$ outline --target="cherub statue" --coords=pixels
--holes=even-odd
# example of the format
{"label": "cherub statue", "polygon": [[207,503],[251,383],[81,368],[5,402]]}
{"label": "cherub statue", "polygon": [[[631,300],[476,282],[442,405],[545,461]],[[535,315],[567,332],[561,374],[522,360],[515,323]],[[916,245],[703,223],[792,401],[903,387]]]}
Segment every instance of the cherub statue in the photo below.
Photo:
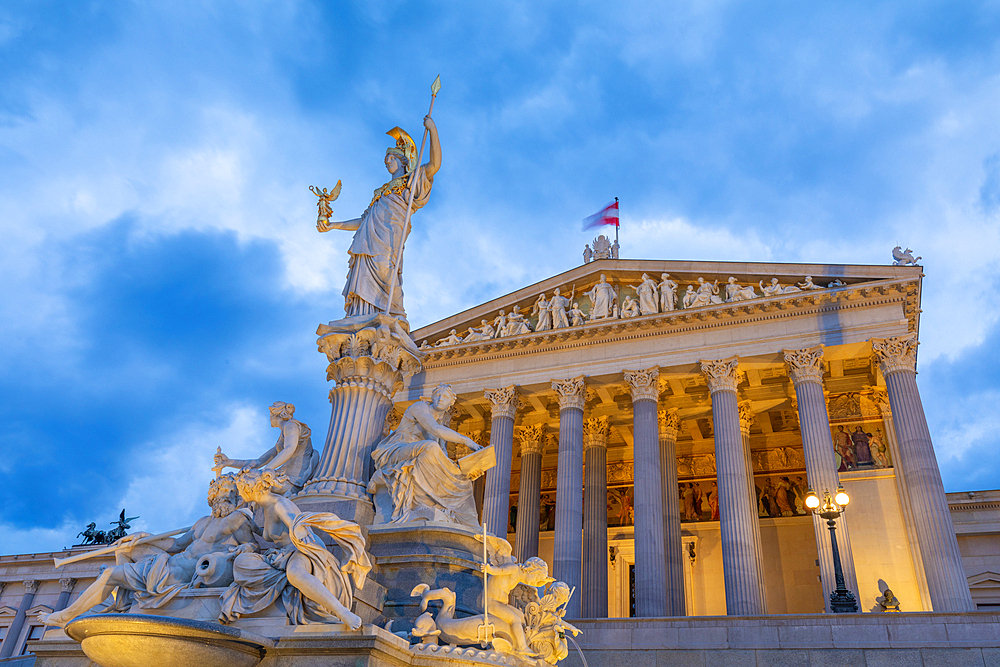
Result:
{"label": "cherub statue", "polygon": [[901,246],[897,246],[893,249],[892,253],[894,260],[894,265],[904,266],[907,265],[916,265],[918,261],[922,259],[922,257],[918,257],[914,258],[912,254],[912,250],[908,248],[904,251],[902,251]]}
{"label": "cherub statue", "polygon": [[816,285],[813,281],[812,276],[805,276],[805,281],[796,283],[798,288],[804,291],[824,289],[821,285]]}
{"label": "cherub statue", "polygon": [[[239,472],[236,483],[243,501],[254,503],[263,514],[262,537],[276,546],[261,553],[248,551],[236,556],[233,567],[234,581],[222,595],[219,622],[229,622],[243,615],[261,611],[280,598],[291,625],[314,623],[343,623],[351,630],[359,629],[362,619],[350,611],[355,588],[361,589],[372,564],[365,550],[365,538],[359,525],[327,512],[303,512],[289,499],[277,493],[288,483],[282,471],[249,469]],[[314,529],[327,533],[344,554],[345,562],[341,563],[315,534]]]}
{"label": "cherub statue", "polygon": [[740,286],[735,277],[729,277],[727,287],[726,285],[727,302],[733,302],[757,298],[757,295],[751,286]]}
{"label": "cherub statue", "polygon": [[255,528],[249,510],[236,510],[240,501],[234,476],[230,474],[210,482],[208,500],[213,514],[202,518],[178,537],[164,536],[160,539],[137,545],[141,538],[150,537],[148,533],[137,533],[121,538],[116,545],[116,565],[105,569],[89,587],[71,604],[63,610],[38,616],[45,625],[65,627],[70,621],[104,601],[118,588],[117,600],[122,599],[123,592],[129,592],[140,609],[162,607],[181,590],[190,586],[196,575],[196,566],[202,556],[214,553],[240,553],[257,548],[253,533]]}
{"label": "cherub statue", "polygon": [[626,295],[622,304],[621,319],[637,317],[640,313],[640,308],[639,303],[630,296]]}
{"label": "cherub statue", "polygon": [[226,456],[219,447],[214,457],[215,465],[212,469],[218,474],[225,468],[233,468],[237,469],[252,468],[280,469],[284,474],[290,486],[285,491],[285,495],[291,495],[300,491],[312,474],[320,458],[313,448],[311,441],[311,430],[306,424],[294,419],[295,405],[276,400],[269,408],[271,426],[281,429],[276,444],[256,459],[248,460],[233,460]]}
{"label": "cherub statue", "polygon": [[318,207],[317,230],[322,232],[329,230],[330,218],[333,213],[332,207],[329,205],[338,198],[341,191],[342,184],[339,179],[336,185],[331,192],[324,188],[320,189],[310,185],[309,188],[318,198]]}
{"label": "cherub statue", "polygon": [[580,326],[584,324],[586,315],[579,307],[579,303],[574,302],[572,308],[569,312],[570,322],[570,326]]}

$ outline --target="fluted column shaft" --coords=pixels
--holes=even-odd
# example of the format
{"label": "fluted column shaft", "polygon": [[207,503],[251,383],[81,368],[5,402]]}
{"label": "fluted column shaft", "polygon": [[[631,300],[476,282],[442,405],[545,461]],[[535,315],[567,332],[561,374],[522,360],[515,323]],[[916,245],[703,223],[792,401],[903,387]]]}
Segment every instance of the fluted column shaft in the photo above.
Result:
{"label": "fluted column shaft", "polygon": [[[571,380],[553,381],[552,385],[559,396],[560,413],[553,568],[553,575],[557,580],[565,582],[571,589],[580,586],[582,561],[583,487],[583,409],[585,401],[584,381],[581,377]],[[581,595],[574,595],[566,607],[566,618],[581,618]]]}
{"label": "fluted column shaft", "polygon": [[664,411],[659,413],[659,432],[660,466],[663,496],[663,505],[667,610],[667,616],[684,616],[686,612],[686,599],[684,583],[684,561],[680,515],[678,480],[677,475],[676,444],[677,434],[680,422],[675,411]]}
{"label": "fluted column shaft", "polygon": [[[810,487],[821,499],[825,490],[834,495],[840,485],[823,385],[823,354],[821,346],[807,349],[784,351],[785,363],[794,384],[807,478]],[[827,613],[833,613],[829,595],[836,587],[831,537],[826,520],[813,512],[813,523],[824,595],[824,602]],[[837,539],[845,586],[858,597],[858,587],[849,531],[849,510],[837,519]]]}
{"label": "fluted column shaft", "polygon": [[727,615],[760,615],[765,612],[760,586],[760,570],[754,546],[754,524],[757,519],[756,508],[752,507],[747,488],[747,466],[741,430],[736,389],[738,359],[734,357],[724,360],[700,362],[706,376],[711,394],[720,513],[720,527]]}
{"label": "fluted column shaft", "polygon": [[6,658],[11,657],[16,644],[21,633],[26,619],[26,612],[31,608],[39,582],[36,580],[27,580],[23,582],[25,589],[25,593],[14,617],[10,625],[7,630],[7,633],[0,647],[0,658]]}
{"label": "fluted column shaft", "polygon": [[758,585],[763,606],[767,609],[767,595],[764,577],[764,565],[756,490],[750,444],[750,429],[754,420],[753,414],[748,403],[738,404],[744,454],[746,465],[748,494],[753,515],[752,528],[752,546],[758,566]]}
{"label": "fluted column shaft", "polygon": [[544,431],[539,424],[537,427],[528,427],[522,430],[532,430],[531,434],[524,435],[520,438],[521,456],[520,482],[518,500],[518,510],[515,543],[515,555],[518,561],[524,563],[529,558],[538,555],[540,508],[540,495],[543,439]]}
{"label": "fluted column shaft", "polygon": [[666,574],[666,557],[662,478],[660,463],[657,408],[659,374],[656,368],[643,371],[625,371],[624,377],[631,391],[633,406],[634,509],[635,513],[634,537],[635,553],[635,609],[637,617],[662,617],[667,615]]}
{"label": "fluted column shaft", "polygon": [[582,616],[586,618],[608,618],[608,564],[607,513],[607,439],[609,428],[609,417],[586,419],[584,426],[584,508],[583,531],[582,602]]}
{"label": "fluted column shaft", "polygon": [[899,448],[899,465],[909,492],[919,544],[933,610],[937,612],[951,612],[972,611],[976,609],[967,582],[938,466],[915,378],[916,348],[916,333],[901,337],[871,340],[885,381]]}
{"label": "fluted column shaft", "polygon": [[63,578],[59,580],[61,588],[60,596],[57,600],[54,611],[60,611],[68,605],[70,597],[77,581],[75,578]]}
{"label": "fluted column shaft", "polygon": [[519,401],[515,386],[505,388],[485,391],[485,396],[491,402],[492,414],[490,445],[494,447],[496,465],[487,471],[483,504],[483,521],[487,531],[499,537],[506,538],[509,523],[510,487],[513,453],[513,442],[514,420]]}

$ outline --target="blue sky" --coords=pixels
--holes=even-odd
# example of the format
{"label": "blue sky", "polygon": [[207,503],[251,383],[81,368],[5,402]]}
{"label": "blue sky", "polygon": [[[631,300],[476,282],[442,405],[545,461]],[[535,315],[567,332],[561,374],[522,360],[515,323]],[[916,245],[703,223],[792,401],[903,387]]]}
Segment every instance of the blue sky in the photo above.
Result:
{"label": "blue sky", "polygon": [[622,257],[886,264],[894,245],[912,246],[925,265],[919,382],[947,490],[1000,489],[1000,328],[996,306],[1000,271],[1000,8],[996,2],[833,3],[609,3],[13,2],[0,7],[0,393],[0,529],[4,553],[61,549],[88,521],[109,522],[124,504],[142,529],[166,530],[202,514],[210,458],[219,444],[230,456],[255,455],[274,442],[265,407],[275,400],[293,401],[321,444],[329,412],[324,358],[315,351],[315,326],[340,316],[349,234],[316,234],[314,198],[306,186],[344,184],[335,217],[356,217],[384,179],[385,130],[398,124],[417,136],[435,74],[444,84],[435,109],[445,156],[430,202],[418,215],[406,252],[406,306],[415,327],[575,266],[587,236],[578,223],[617,195],[622,200]]}

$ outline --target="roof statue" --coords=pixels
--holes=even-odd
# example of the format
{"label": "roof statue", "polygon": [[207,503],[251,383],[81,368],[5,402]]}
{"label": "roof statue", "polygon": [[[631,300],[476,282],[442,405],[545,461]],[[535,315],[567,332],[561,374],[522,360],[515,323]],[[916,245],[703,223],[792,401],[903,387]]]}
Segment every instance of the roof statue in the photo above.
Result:
{"label": "roof statue", "polygon": [[903,266],[910,265],[917,265],[917,262],[923,258],[921,257],[913,258],[912,249],[907,248],[904,252],[901,247],[897,245],[893,250],[892,253],[895,265]]}

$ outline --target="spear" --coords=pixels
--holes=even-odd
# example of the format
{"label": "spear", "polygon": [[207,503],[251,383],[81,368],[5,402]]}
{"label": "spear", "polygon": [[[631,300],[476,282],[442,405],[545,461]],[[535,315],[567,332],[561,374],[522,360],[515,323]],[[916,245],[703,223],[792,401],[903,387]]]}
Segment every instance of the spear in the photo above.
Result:
{"label": "spear", "polygon": [[[408,184],[409,195],[401,242],[391,267],[390,276],[390,285],[386,307],[384,312],[389,316],[397,278],[395,277],[405,243],[405,239],[409,229],[415,190],[414,186],[417,172],[419,168],[429,130],[425,127],[417,159],[417,165],[412,165]],[[432,96],[427,116],[431,116],[436,96],[441,87],[439,74],[431,85]]]}

